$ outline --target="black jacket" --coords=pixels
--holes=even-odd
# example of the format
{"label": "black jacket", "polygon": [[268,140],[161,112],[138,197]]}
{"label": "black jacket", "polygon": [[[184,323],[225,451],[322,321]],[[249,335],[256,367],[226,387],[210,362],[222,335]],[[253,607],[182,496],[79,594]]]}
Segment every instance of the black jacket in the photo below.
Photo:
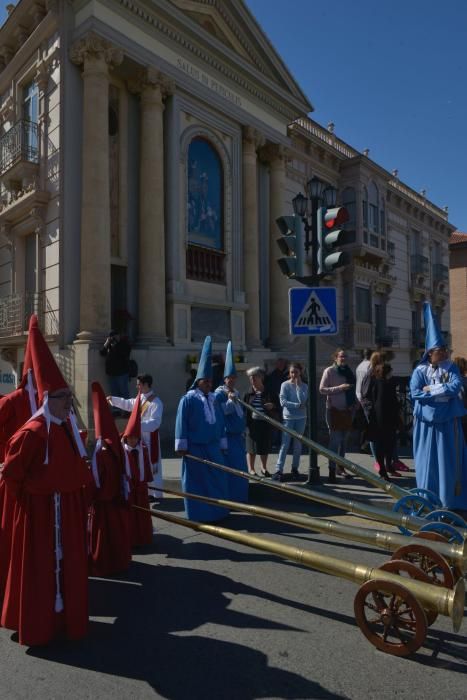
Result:
{"label": "black jacket", "polygon": [[129,360],[131,351],[131,347],[127,339],[122,336],[118,341],[116,340],[100,350],[101,356],[106,357],[105,366],[106,374],[110,376],[121,376],[129,373]]}

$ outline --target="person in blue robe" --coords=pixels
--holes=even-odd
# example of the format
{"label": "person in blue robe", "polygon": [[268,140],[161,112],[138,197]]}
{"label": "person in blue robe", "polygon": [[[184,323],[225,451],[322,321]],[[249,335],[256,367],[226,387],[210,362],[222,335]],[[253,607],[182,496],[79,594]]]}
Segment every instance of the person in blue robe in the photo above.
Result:
{"label": "person in blue robe", "polygon": [[[212,391],[212,350],[211,337],[207,336],[204,343],[196,377],[191,387],[180,401],[177,412],[175,430],[175,451],[183,456],[182,469],[182,491],[213,498],[228,499],[228,478],[226,473],[220,470],[190,459],[189,454],[218,463],[225,464],[223,450],[227,449],[224,414]],[[200,522],[217,522],[228,515],[228,510],[222,507],[207,504],[200,501],[185,498],[185,509],[188,519]]]}
{"label": "person in blue robe", "polygon": [[461,418],[466,412],[461,398],[462,380],[457,366],[449,360],[444,340],[429,303],[425,302],[423,309],[426,333],[426,350],[419,365],[415,369],[410,380],[410,390],[414,408],[413,444],[417,487],[430,490],[437,494],[445,508],[459,510],[467,510],[467,462]]}
{"label": "person in blue robe", "polygon": [[[233,355],[232,345],[230,341],[227,346],[224,370],[224,384],[218,387],[215,392],[216,400],[224,413],[227,441],[227,450],[225,458],[226,465],[247,474],[246,450],[245,443],[246,419],[245,410],[236,400],[239,395],[235,387],[237,376]],[[230,500],[244,503],[248,502],[248,479],[227,474],[229,496]]]}

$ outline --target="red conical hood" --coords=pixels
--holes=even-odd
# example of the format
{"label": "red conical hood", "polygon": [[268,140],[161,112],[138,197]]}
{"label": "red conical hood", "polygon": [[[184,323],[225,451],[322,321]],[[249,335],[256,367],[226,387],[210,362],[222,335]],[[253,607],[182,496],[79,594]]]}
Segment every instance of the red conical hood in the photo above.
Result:
{"label": "red conical hood", "polygon": [[37,325],[30,324],[28,343],[31,353],[33,370],[38,392],[39,400],[42,403],[45,392],[52,393],[60,389],[69,389],[68,385],[63,376],[42,334]]}
{"label": "red conical hood", "polygon": [[138,392],[133,409],[124,432],[123,435],[124,438],[131,437],[135,437],[141,440],[141,425],[140,402],[140,392]]}
{"label": "red conical hood", "polygon": [[120,436],[113,417],[110,406],[107,401],[103,390],[101,386],[98,382],[93,382],[91,386],[93,411],[96,439],[102,438],[106,443],[118,457],[122,456],[121,447]]}
{"label": "red conical hood", "polygon": [[29,323],[29,329],[28,338],[26,344],[23,366],[22,377],[20,387],[24,388],[27,382],[28,370],[33,369],[30,338],[31,336],[31,330],[34,328],[38,328],[38,321],[37,316],[33,314],[30,318]]}

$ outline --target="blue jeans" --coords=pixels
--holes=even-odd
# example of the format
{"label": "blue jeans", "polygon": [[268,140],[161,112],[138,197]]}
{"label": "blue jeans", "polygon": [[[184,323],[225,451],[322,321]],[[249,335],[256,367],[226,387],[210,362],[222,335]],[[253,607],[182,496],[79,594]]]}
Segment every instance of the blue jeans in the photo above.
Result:
{"label": "blue jeans", "polygon": [[122,398],[127,399],[129,398],[129,377],[128,373],[123,375],[113,376],[108,375],[110,387],[111,395]]}
{"label": "blue jeans", "polygon": [[[326,408],[326,421],[329,431],[329,440],[328,449],[342,457],[345,457],[345,451],[347,439],[349,431],[345,431],[333,430],[331,427],[330,414],[330,410]],[[329,463],[329,469],[331,470],[336,468],[336,463],[330,460]]]}
{"label": "blue jeans", "polygon": [[[292,436],[285,432],[282,432],[282,440],[277,462],[276,467],[276,471],[282,472]],[[288,418],[284,420],[284,426],[294,430],[299,434],[303,434],[306,422],[306,418]],[[293,448],[292,471],[298,471],[302,447],[302,443],[297,439],[293,437]]]}

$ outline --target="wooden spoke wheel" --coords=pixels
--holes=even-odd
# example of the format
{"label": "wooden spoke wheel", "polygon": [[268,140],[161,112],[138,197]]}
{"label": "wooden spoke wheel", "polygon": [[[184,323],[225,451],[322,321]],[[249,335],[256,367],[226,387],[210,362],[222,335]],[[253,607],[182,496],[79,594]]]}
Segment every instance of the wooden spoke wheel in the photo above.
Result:
{"label": "wooden spoke wheel", "polygon": [[417,599],[401,584],[378,580],[369,580],[360,587],[354,600],[354,611],[357,622],[361,630],[368,640],[377,648],[387,653],[398,656],[407,656],[418,650],[425,640],[427,632],[427,623],[425,613]]}
{"label": "wooden spoke wheel", "polygon": [[414,543],[401,547],[394,552],[391,559],[402,560],[408,561],[422,569],[429,577],[430,583],[443,586],[447,588],[453,588],[455,583],[454,576],[448,563],[444,557],[426,546],[414,542]]}
{"label": "wooden spoke wheel", "polygon": [[[406,560],[391,559],[380,566],[378,568],[382,570],[397,574],[404,577],[405,575],[416,580],[422,581],[426,583],[433,583],[427,573],[417,566]],[[438,616],[438,612],[430,609],[424,608],[428,626],[431,626],[436,620]]]}

